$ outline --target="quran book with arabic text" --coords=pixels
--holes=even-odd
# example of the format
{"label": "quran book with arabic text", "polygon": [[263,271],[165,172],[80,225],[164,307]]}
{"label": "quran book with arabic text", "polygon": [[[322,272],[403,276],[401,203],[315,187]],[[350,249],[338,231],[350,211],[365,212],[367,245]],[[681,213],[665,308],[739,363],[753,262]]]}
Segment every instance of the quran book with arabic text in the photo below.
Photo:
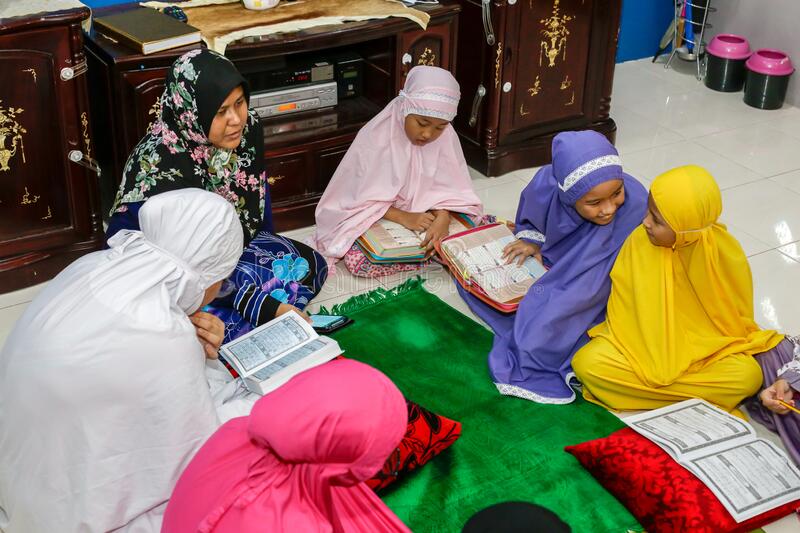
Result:
{"label": "quran book with arabic text", "polygon": [[516,311],[521,300],[538,279],[547,272],[544,266],[532,257],[527,257],[521,266],[516,261],[508,264],[502,256],[504,247],[517,239],[505,224],[496,223],[478,227],[450,235],[437,244],[439,255],[448,266],[459,284],[466,290],[490,306],[500,311],[509,313]]}

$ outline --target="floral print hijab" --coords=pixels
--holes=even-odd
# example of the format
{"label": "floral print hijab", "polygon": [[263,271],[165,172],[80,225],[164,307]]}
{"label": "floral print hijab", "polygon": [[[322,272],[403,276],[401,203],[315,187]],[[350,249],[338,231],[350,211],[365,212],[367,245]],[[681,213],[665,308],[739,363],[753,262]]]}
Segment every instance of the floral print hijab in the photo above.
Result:
{"label": "floral print hijab", "polygon": [[[157,113],[146,134],[133,150],[125,165],[122,182],[111,213],[125,211],[128,203],[142,202],[154,195],[171,190],[187,188],[201,188],[221,195],[233,205],[243,226],[246,242],[254,237],[261,227],[264,216],[271,217],[268,192],[265,183],[263,152],[263,133],[258,117],[253,111],[249,111],[240,146],[233,150],[219,148],[210,143],[207,136],[218,109],[233,89],[241,85],[249,103],[249,85],[229,59],[204,48],[185,53],[174,62],[167,76],[165,89],[158,103]],[[267,228],[271,229],[271,220],[267,220]]]}

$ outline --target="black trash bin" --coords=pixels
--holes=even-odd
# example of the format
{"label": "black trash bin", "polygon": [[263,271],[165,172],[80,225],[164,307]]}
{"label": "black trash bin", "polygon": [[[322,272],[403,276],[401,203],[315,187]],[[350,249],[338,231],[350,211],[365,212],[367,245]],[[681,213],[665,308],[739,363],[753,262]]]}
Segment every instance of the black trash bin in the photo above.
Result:
{"label": "black trash bin", "polygon": [[728,92],[736,92],[741,90],[744,86],[746,75],[745,63],[751,54],[749,43],[744,37],[732,34],[720,34],[713,38],[706,48],[707,55],[704,82],[707,87],[715,91]]}
{"label": "black trash bin", "polygon": [[786,53],[775,49],[761,49],[753,53],[746,63],[747,72],[744,95],[744,102],[750,106],[762,109],[778,109],[783,105],[790,77],[794,70],[791,61]]}

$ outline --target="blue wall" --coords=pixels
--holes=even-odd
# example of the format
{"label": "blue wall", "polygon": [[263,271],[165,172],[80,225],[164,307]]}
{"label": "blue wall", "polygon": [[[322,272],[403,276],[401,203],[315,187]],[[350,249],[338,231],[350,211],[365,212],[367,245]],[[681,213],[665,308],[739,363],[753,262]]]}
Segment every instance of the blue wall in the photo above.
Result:
{"label": "blue wall", "polygon": [[81,0],[83,3],[91,8],[94,8],[106,6],[118,4],[125,3],[129,2],[131,0]]}
{"label": "blue wall", "polygon": [[667,28],[673,15],[673,2],[669,0],[623,0],[621,24],[616,61],[621,62],[653,56],[657,50],[659,41]]}
{"label": "blue wall", "polygon": [[132,0],[81,0],[83,3],[91,8],[95,8],[100,7],[112,5],[130,2]]}
{"label": "blue wall", "polygon": [[[672,2],[668,0],[623,0],[621,26],[617,56],[617,62],[621,62],[651,56],[655,53],[658,43],[666,28],[672,15]],[[122,3],[130,0],[82,0],[88,7],[99,7]]]}

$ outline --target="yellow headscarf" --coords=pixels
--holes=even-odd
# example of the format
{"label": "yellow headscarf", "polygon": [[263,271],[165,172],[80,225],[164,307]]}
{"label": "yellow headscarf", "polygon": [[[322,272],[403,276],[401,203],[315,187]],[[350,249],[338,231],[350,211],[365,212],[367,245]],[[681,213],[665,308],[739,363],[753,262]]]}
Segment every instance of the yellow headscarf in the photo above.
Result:
{"label": "yellow headscarf", "polygon": [[754,320],[752,277],[745,254],[737,241],[718,220],[722,210],[721,194],[713,176],[698,166],[682,166],[660,175],[652,183],[651,194],[658,209],[678,237],[672,248],[654,246],[649,240],[643,226],[638,227],[624,243],[611,274],[612,286],[606,321],[589,332],[592,337],[605,337],[627,358],[638,377],[650,386],[668,386],[684,373],[696,371],[731,354],[743,353],[753,355],[767,351],[777,345],[784,337],[771,330],[761,330]]}

